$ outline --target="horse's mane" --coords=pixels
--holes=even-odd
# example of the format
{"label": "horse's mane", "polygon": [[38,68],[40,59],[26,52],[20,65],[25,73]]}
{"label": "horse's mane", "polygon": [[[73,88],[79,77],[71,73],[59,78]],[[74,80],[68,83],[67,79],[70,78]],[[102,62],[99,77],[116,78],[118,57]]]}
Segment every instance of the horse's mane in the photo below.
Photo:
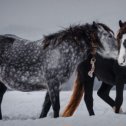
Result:
{"label": "horse's mane", "polygon": [[[88,23],[84,25],[73,25],[68,28],[62,30],[56,33],[51,34],[47,36],[44,36],[44,40],[43,41],[44,45],[44,49],[48,47],[52,42],[53,45],[57,45],[64,41],[73,42],[75,42],[78,47],[79,45],[82,49],[82,44],[81,40],[85,40],[85,43],[90,47],[88,48],[92,47],[92,42],[91,44],[92,40],[96,45],[102,46],[100,41],[97,35],[97,33],[98,29],[92,24],[88,24]],[[106,31],[110,32],[114,33],[113,32],[109,27],[104,24],[100,23],[96,23],[99,25],[103,27]]]}
{"label": "horse's mane", "polygon": [[111,32],[113,34],[115,33],[106,25],[102,23],[96,23],[99,25],[103,27],[107,32]]}
{"label": "horse's mane", "polygon": [[126,34],[126,22],[124,22],[122,28],[121,26],[117,34],[117,37],[118,49],[120,49],[120,44],[123,34]]}

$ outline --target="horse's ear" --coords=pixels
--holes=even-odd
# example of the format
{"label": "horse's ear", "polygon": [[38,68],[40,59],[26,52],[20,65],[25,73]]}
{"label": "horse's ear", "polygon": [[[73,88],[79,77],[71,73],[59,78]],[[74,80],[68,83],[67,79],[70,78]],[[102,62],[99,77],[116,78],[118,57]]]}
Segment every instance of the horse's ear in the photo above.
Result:
{"label": "horse's ear", "polygon": [[120,19],[119,21],[119,26],[122,27],[123,25],[123,23]]}
{"label": "horse's ear", "polygon": [[97,28],[97,24],[94,20],[93,22],[93,27],[96,28]]}

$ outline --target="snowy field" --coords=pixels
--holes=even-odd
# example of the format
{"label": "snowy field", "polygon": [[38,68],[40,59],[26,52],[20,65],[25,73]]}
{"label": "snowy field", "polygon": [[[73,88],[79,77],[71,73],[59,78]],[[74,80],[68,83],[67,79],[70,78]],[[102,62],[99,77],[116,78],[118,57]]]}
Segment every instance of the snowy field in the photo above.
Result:
{"label": "snowy field", "polygon": [[[39,116],[41,111],[41,107],[44,99],[45,93],[45,91],[39,92],[28,92],[30,93],[24,92],[13,91],[9,91],[5,94],[2,105],[3,119],[4,120],[0,121],[0,126],[94,126],[107,126],[105,125],[112,126],[125,126],[126,124],[126,114],[115,114],[109,106],[105,103],[96,95],[96,91],[94,91],[94,104],[95,116],[89,116],[84,102],[82,101],[79,107],[75,113],[73,117],[65,118],[61,117],[56,119],[52,118],[53,113],[52,112],[52,108],[50,111],[47,118],[42,119],[38,119]],[[66,91],[68,92],[63,91],[65,92],[61,92],[60,96],[61,106],[61,112],[62,112],[65,106],[68,101],[71,94],[71,92]],[[126,110],[126,91],[124,91],[124,99],[123,106],[122,106],[124,113]],[[115,96],[115,91],[112,91],[110,95],[114,98]]]}

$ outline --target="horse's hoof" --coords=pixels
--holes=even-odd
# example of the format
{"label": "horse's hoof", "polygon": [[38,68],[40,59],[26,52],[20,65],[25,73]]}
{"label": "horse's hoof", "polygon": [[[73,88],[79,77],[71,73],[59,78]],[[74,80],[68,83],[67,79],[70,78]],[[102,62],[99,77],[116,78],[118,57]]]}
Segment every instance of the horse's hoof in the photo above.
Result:
{"label": "horse's hoof", "polygon": [[59,116],[59,114],[54,114],[54,118],[58,118]]}
{"label": "horse's hoof", "polygon": [[116,112],[116,107],[114,105],[113,110],[114,112],[118,114],[120,114],[124,113],[121,107],[119,111],[120,112]]}
{"label": "horse's hoof", "polygon": [[41,114],[39,118],[45,118],[46,116],[47,115],[43,115]]}

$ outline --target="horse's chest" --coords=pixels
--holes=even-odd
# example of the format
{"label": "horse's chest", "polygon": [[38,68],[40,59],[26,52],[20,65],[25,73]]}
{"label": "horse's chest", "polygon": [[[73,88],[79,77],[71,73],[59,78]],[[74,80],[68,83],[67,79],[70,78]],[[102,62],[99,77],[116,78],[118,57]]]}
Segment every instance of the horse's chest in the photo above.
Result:
{"label": "horse's chest", "polygon": [[104,59],[100,57],[97,57],[96,64],[96,66],[95,73],[99,80],[100,79],[102,81],[103,81],[108,84],[114,85],[115,83],[115,75],[113,69],[113,65],[114,61],[109,59]]}

